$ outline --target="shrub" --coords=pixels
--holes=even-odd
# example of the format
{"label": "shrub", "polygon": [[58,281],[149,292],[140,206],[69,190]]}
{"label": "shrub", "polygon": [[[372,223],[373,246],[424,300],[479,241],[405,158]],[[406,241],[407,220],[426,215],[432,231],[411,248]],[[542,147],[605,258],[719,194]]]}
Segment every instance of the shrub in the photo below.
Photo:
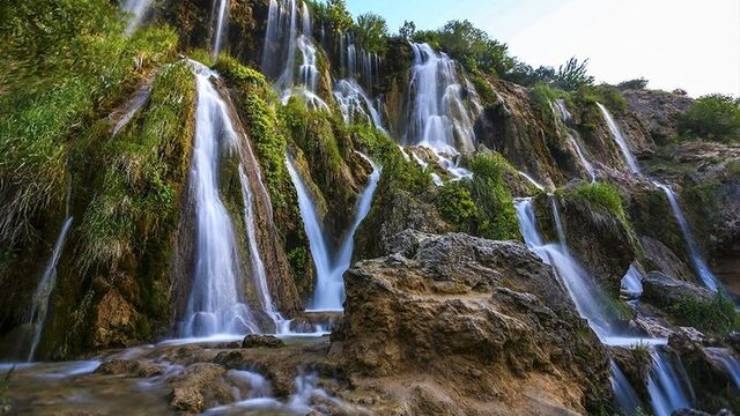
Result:
{"label": "shrub", "polygon": [[581,104],[590,105],[600,103],[604,105],[614,113],[621,114],[625,112],[627,108],[627,103],[620,91],[620,90],[613,86],[606,84],[601,84],[597,86],[583,86],[577,90],[575,97]]}
{"label": "shrub", "polygon": [[646,88],[649,82],[646,78],[638,78],[632,80],[624,81],[617,85],[618,90],[642,90]]}
{"label": "shrub", "polygon": [[740,99],[725,95],[715,94],[702,97],[696,100],[685,114],[680,117],[679,124],[679,132],[685,136],[691,136],[726,142],[735,142],[740,140]]}
{"label": "shrub", "polygon": [[556,86],[567,91],[574,91],[585,86],[591,86],[594,82],[594,77],[589,75],[587,69],[588,63],[588,59],[581,61],[574,57],[571,57],[565,64],[560,66],[555,76],[554,83]]}
{"label": "shrub", "polygon": [[444,219],[449,222],[458,225],[464,232],[474,232],[475,224],[480,214],[468,188],[463,182],[449,182],[440,189],[435,202],[437,209]]}
{"label": "shrub", "polygon": [[680,325],[694,327],[702,331],[723,336],[730,332],[740,330],[740,314],[736,312],[734,303],[728,297],[723,294],[717,294],[710,302],[704,302],[692,297],[685,296],[678,302],[670,307],[669,311],[678,321]]}

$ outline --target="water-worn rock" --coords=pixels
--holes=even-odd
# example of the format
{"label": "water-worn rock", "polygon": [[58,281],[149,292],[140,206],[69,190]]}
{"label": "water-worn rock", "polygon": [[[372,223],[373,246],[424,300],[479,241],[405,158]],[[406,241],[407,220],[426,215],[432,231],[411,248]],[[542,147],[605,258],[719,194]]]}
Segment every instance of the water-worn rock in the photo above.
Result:
{"label": "water-worn rock", "polygon": [[712,300],[713,294],[708,290],[693,284],[684,281],[678,280],[659,272],[650,272],[643,278],[643,300],[661,308],[669,307],[687,298],[692,299],[697,301],[708,302]]}
{"label": "water-worn rock", "polygon": [[[347,295],[344,322],[333,335],[331,356],[341,361],[347,371],[356,376],[391,378],[385,388],[399,388],[411,397],[427,403],[419,414],[437,409],[443,414],[526,414],[524,402],[534,406],[524,393],[537,384],[542,400],[557,404],[557,408],[581,412],[601,406],[610,395],[606,352],[589,328],[580,320],[570,299],[550,269],[520,243],[490,241],[459,234],[432,236],[417,234],[418,238],[405,238],[415,250],[402,247],[400,251],[413,256],[408,258],[399,253],[387,257],[358,263],[345,276]],[[431,387],[436,399],[432,401],[423,399]],[[458,405],[451,408],[443,404],[448,400]],[[411,383],[400,381],[404,376],[412,379]],[[505,411],[499,407],[504,403],[509,404]]]}
{"label": "water-worn rock", "polygon": [[183,411],[200,413],[207,408],[219,403],[228,403],[235,400],[230,387],[223,379],[227,369],[217,364],[205,363],[197,363],[186,368],[184,373],[170,380],[173,389],[172,391],[170,405],[175,409]]}
{"label": "water-worn rock", "polygon": [[251,334],[246,336],[241,344],[242,348],[278,348],[284,346],[285,344],[282,340],[274,336],[266,335],[255,335]]}

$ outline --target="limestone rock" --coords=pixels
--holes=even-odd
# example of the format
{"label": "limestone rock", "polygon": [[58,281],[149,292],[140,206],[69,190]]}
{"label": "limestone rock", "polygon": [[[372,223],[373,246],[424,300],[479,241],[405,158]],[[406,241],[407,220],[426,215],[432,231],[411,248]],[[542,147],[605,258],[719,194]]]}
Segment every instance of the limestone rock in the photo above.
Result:
{"label": "limestone rock", "polygon": [[283,346],[286,344],[281,340],[275,336],[265,335],[247,335],[241,344],[242,348],[278,348]]}
{"label": "limestone rock", "polygon": [[[521,385],[546,374],[555,378],[559,387],[566,386],[570,394],[553,394],[553,400],[565,408],[581,412],[609,396],[608,365],[605,351],[589,328],[580,320],[570,299],[549,268],[519,243],[490,241],[459,234],[441,236],[427,236],[419,241],[413,257],[406,258],[399,254],[358,263],[345,276],[347,297],[344,322],[332,337],[333,344],[330,356],[340,360],[349,372],[367,377],[409,377],[414,380],[429,380],[437,383],[435,397],[449,396],[453,400],[474,400],[489,405],[506,400],[507,394],[521,399]],[[442,399],[426,404],[446,414],[454,414]],[[410,394],[428,396],[416,387],[403,384]]]}

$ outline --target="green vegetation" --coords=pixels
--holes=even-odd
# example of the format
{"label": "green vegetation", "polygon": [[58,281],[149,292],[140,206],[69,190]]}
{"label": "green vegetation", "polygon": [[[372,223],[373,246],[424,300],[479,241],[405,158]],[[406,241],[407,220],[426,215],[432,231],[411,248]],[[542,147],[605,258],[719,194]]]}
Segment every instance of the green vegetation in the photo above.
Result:
{"label": "green vegetation", "polygon": [[345,0],[329,0],[325,1],[315,0],[307,0],[312,12],[312,16],[315,21],[323,23],[327,31],[335,34],[346,33],[354,28],[354,20],[346,5]]}
{"label": "green vegetation", "polygon": [[9,413],[12,409],[12,404],[11,400],[8,396],[8,391],[9,389],[11,376],[15,369],[13,366],[3,377],[0,381],[0,414],[4,414]]}
{"label": "green vegetation", "polygon": [[87,209],[81,222],[82,246],[79,261],[83,271],[95,266],[116,269],[125,257],[142,252],[149,238],[161,237],[165,231],[174,229],[179,210],[179,193],[185,181],[193,133],[193,113],[196,99],[194,78],[188,64],[178,63],[163,71],[155,80],[149,103],[143,116],[139,119],[135,119],[117,136],[103,141],[100,151],[94,151],[98,138],[92,138],[91,147],[83,151],[92,151],[97,157],[89,166],[88,175],[94,172],[95,178],[86,178],[98,183],[99,189]]}
{"label": "green vegetation", "polygon": [[717,94],[700,97],[694,102],[686,113],[682,115],[679,121],[680,134],[685,137],[695,137],[729,143],[740,141],[740,98]]}
{"label": "green vegetation", "polygon": [[380,53],[386,50],[388,35],[388,28],[385,19],[378,15],[371,13],[368,13],[358,16],[356,32],[358,44],[362,45],[365,50],[369,52]]}
{"label": "green vegetation", "polygon": [[617,188],[610,184],[601,182],[596,182],[592,183],[583,183],[573,190],[574,194],[589,202],[592,208],[611,214],[621,220],[626,220],[626,216],[623,208],[621,196]]}
{"label": "green vegetation", "polygon": [[717,294],[714,299],[708,302],[704,302],[692,297],[684,297],[677,303],[669,307],[669,312],[677,321],[678,325],[695,327],[701,331],[722,336],[740,329],[740,314],[736,312],[734,303],[728,297],[723,294]]}
{"label": "green vegetation", "polygon": [[595,86],[583,86],[577,90],[574,99],[579,105],[586,106],[600,103],[604,105],[612,112],[616,114],[621,114],[625,112],[627,108],[627,103],[618,88],[607,84],[602,84]]}
{"label": "green vegetation", "polygon": [[617,87],[620,90],[642,90],[646,88],[649,82],[646,78],[638,78],[632,80],[624,81],[618,84]]}
{"label": "green vegetation", "polygon": [[152,66],[172,59],[177,40],[176,34],[167,27],[140,31],[129,39],[123,35],[123,25],[115,5],[103,0],[41,0],[3,6],[2,32],[10,34],[0,44],[0,65],[4,68],[0,80],[0,152],[3,156],[0,169],[0,241],[11,244],[30,238],[34,233],[33,220],[52,205],[63,200],[68,175],[67,158],[73,139],[91,123],[96,113],[109,108]]}
{"label": "green vegetation", "polygon": [[476,155],[470,162],[471,168],[474,174],[472,179],[448,183],[440,189],[436,202],[437,209],[445,220],[453,224],[460,230],[474,235],[496,240],[519,239],[520,235],[518,222],[511,193],[504,179],[504,174],[508,168],[508,164],[502,156],[496,153]]}

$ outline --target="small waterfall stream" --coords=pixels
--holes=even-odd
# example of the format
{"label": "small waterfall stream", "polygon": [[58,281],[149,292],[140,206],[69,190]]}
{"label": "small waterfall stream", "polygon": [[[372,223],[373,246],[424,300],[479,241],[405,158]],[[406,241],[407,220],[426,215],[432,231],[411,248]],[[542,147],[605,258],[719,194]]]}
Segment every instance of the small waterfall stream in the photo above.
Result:
{"label": "small waterfall stream", "polygon": [[29,322],[32,326],[32,337],[28,357],[28,361],[32,361],[41,338],[48,311],[51,295],[56,285],[57,271],[57,266],[65,244],[67,236],[73,221],[73,217],[67,217],[64,222],[44,272],[39,282],[32,298],[31,310],[29,316]]}
{"label": "small waterfall stream", "polygon": [[580,160],[581,164],[588,174],[593,183],[596,179],[596,173],[593,165],[586,156],[579,142],[580,134],[574,129],[569,126],[572,120],[572,115],[568,110],[566,104],[561,98],[550,103],[554,114],[556,114],[560,117],[556,119],[556,123],[563,128],[567,139],[576,151],[576,153]]}
{"label": "small waterfall stream", "polygon": [[360,154],[364,158],[374,167],[366,187],[359,198],[355,218],[336,253],[329,251],[318,214],[305,184],[303,180],[295,167],[291,158],[287,157],[286,162],[290,175],[297,192],[299,200],[299,206],[304,223],[305,230],[308,237],[317,276],[316,286],[310,311],[343,311],[344,289],[343,275],[350,267],[354,246],[354,234],[370,210],[373,196],[380,178],[380,168],[373,163],[367,156]]}
{"label": "small waterfall stream", "polygon": [[215,25],[213,37],[213,42],[211,54],[215,57],[221,52],[228,24],[228,14],[229,0],[214,0],[218,2],[214,4],[214,13]]}
{"label": "small waterfall stream", "polygon": [[610,368],[611,374],[610,379],[617,402],[624,415],[629,416],[636,415],[639,407],[640,409],[640,401],[634,389],[620,368],[614,360],[610,358]]}
{"label": "small waterfall stream", "polygon": [[737,359],[732,350],[725,348],[706,348],[705,352],[715,360],[723,365],[729,374],[736,388],[740,389],[740,360]]}
{"label": "small waterfall stream", "polygon": [[185,319],[181,326],[180,335],[186,337],[200,337],[221,334],[239,334],[260,332],[250,309],[244,301],[242,275],[233,224],[219,194],[219,168],[222,151],[235,151],[237,136],[230,118],[227,106],[209,79],[214,73],[200,64],[192,63],[196,76],[198,99],[196,111],[196,127],[191,176],[191,185],[195,200],[196,216],[196,257],[193,281]]}
{"label": "small waterfall stream", "polygon": [[[299,11],[297,0],[270,0],[262,60],[262,69],[268,78],[275,80],[274,88],[280,95],[282,103],[287,103],[290,98],[295,95],[301,95],[310,107],[328,110],[328,105],[317,94],[319,75],[317,54],[319,53],[313,42],[310,11],[305,1]],[[296,56],[300,51],[302,59],[300,67],[296,68]],[[299,18],[301,26],[299,30]]]}
{"label": "small waterfall stream", "polygon": [[714,292],[718,292],[718,283],[716,278],[709,268],[702,256],[687,220],[678,202],[676,195],[671,188],[657,181],[653,183],[664,192],[669,202],[672,211],[682,233],[688,249],[692,264],[698,276],[707,288]]}
{"label": "small waterfall stream", "polygon": [[122,6],[123,11],[130,14],[130,17],[126,29],[126,34],[132,34],[141,24],[146,17],[151,6],[152,0],[125,0]]}
{"label": "small waterfall stream", "polygon": [[648,380],[647,388],[651,399],[651,405],[656,416],[670,416],[675,410],[687,408],[691,408],[691,404],[676,372],[667,356],[659,351],[653,350],[651,354],[653,365]]}
{"label": "small waterfall stream", "polygon": [[[369,124],[385,132],[380,114],[375,103],[370,98],[358,81],[358,74],[368,91],[372,91],[373,74],[377,73],[377,55],[368,53],[361,49],[358,51],[354,41],[354,37],[350,34],[346,34],[341,37],[342,64],[341,73],[345,74],[345,78],[335,82],[333,94],[342,114],[345,123],[354,123],[356,115],[363,116]],[[362,71],[358,73],[356,61],[359,54],[362,65]]]}
{"label": "small waterfall stream", "polygon": [[601,111],[612,136],[615,140],[624,158],[625,162],[632,173],[636,175],[640,175],[641,171],[635,157],[630,149],[622,132],[616,121],[608,110],[604,105],[597,103],[597,105]]}

